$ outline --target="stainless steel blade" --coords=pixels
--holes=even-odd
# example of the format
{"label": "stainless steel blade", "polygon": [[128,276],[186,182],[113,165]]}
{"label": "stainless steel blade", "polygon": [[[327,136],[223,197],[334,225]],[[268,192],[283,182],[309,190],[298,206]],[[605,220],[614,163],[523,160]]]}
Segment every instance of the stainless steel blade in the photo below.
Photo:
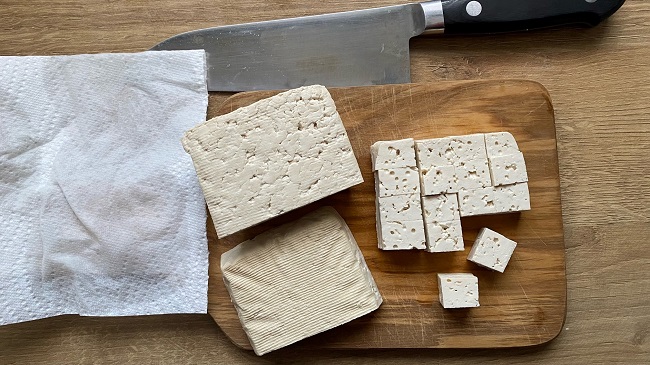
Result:
{"label": "stainless steel blade", "polygon": [[[422,33],[432,20],[425,17],[425,4],[408,4],[380,8],[211,28],[187,32],[170,38],[155,46],[151,50],[172,50],[205,49],[207,54],[208,89],[212,91],[236,91],[291,88],[312,84],[322,84],[328,86],[366,85],[410,82],[409,39]],[[436,10],[439,5],[438,0],[434,5]]]}

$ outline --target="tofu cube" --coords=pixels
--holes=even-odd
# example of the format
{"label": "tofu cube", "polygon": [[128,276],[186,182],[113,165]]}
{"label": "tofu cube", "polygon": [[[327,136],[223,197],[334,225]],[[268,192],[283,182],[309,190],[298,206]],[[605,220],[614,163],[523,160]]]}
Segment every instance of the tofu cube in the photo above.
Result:
{"label": "tofu cube", "polygon": [[531,210],[529,190],[527,183],[518,183],[516,184],[500,186],[494,188],[494,200],[496,207],[496,213],[504,213]]}
{"label": "tofu cube", "polygon": [[444,252],[464,251],[464,242],[462,234],[462,230],[460,217],[451,221],[439,222],[425,223],[426,242],[426,250],[431,253]]}
{"label": "tofu cube", "polygon": [[496,232],[486,228],[482,228],[478,235],[468,256],[468,260],[487,268],[503,273],[516,247],[517,243]]}
{"label": "tofu cube", "polygon": [[393,168],[383,169],[375,171],[376,192],[378,197],[384,197],[400,195],[420,194],[420,182],[418,169],[415,167],[404,167],[400,168]]}
{"label": "tofu cube", "polygon": [[415,155],[415,143],[413,139],[407,139],[392,141],[378,141],[371,146],[371,154],[373,171],[403,167],[417,167]]}
{"label": "tofu cube", "polygon": [[221,256],[221,271],[227,288],[242,325],[256,354],[262,355],[346,323],[376,310],[382,304],[382,298],[360,250],[344,220],[329,206],[311,213],[296,221],[273,229],[240,244]]}
{"label": "tofu cube", "polygon": [[377,197],[379,219],[380,218],[382,222],[391,221],[409,221],[422,220],[422,214],[421,203],[419,194],[412,194],[408,195],[402,195],[386,197]]}
{"label": "tofu cube", "polygon": [[378,241],[378,247],[383,250],[397,250],[426,249],[426,244],[425,231],[419,194],[412,194],[410,195],[402,195],[387,197],[377,197],[376,204],[377,213],[376,222]]}
{"label": "tofu cube", "polygon": [[450,140],[450,145],[455,157],[452,161],[454,165],[458,165],[459,163],[474,160],[480,160],[487,159],[487,157],[484,134],[472,134],[470,135],[456,136],[448,137]]}
{"label": "tofu cube", "polygon": [[479,306],[478,278],[472,274],[464,273],[453,273],[449,274],[438,274],[439,301],[443,307],[447,309],[480,307]]}
{"label": "tofu cube", "polygon": [[461,217],[475,216],[477,215],[496,214],[496,205],[493,187],[487,187],[473,190],[462,190],[458,193],[459,207]]}
{"label": "tofu cube", "polygon": [[422,195],[428,196],[446,193],[453,193],[458,191],[457,185],[458,179],[456,175],[456,171],[454,165],[444,165],[446,166],[428,167],[420,167],[420,173],[421,189]]}
{"label": "tofu cube", "polygon": [[456,186],[458,190],[470,190],[492,186],[492,180],[490,174],[487,157],[482,159],[478,159],[461,161],[456,165],[455,170],[457,181]]}
{"label": "tofu cube", "polygon": [[360,170],[345,129],[332,98],[324,86],[314,85],[286,91],[209,120],[186,132],[182,140],[183,146],[192,158],[218,237],[224,237],[363,182]]}
{"label": "tofu cube", "polygon": [[516,152],[515,154],[492,157],[489,160],[490,174],[494,186],[508,185],[517,183],[528,182],[528,177],[524,157],[521,152]]}
{"label": "tofu cube", "polygon": [[511,133],[507,132],[498,132],[496,133],[489,133],[485,134],[485,143],[487,152],[487,156],[490,158],[494,157],[501,156],[516,154],[519,150],[518,145],[514,137]]}

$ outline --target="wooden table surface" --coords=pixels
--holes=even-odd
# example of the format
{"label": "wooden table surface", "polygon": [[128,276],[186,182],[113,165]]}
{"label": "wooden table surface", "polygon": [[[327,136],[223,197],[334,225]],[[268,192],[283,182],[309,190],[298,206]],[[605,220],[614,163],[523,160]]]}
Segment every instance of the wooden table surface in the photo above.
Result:
{"label": "wooden table surface", "polygon": [[[208,315],[178,315],[125,318],[84,318],[68,316],[0,327],[0,364],[116,363],[197,364],[269,362],[365,364],[509,364],[532,363],[557,364],[650,364],[650,217],[650,91],[650,1],[629,0],[609,21],[593,29],[569,28],[496,36],[442,38],[432,35],[411,41],[412,81],[518,78],[540,81],[549,91],[555,105],[565,232],[568,288],[568,315],[560,337],[542,347],[504,350],[466,350],[296,351],[289,348],[259,358],[232,345]],[[203,27],[397,4],[392,0],[324,0],[320,1],[262,0],[84,0],[0,0],[0,55],[43,55],[143,51],[172,34]],[[211,108],[215,108],[228,94],[211,95]]]}

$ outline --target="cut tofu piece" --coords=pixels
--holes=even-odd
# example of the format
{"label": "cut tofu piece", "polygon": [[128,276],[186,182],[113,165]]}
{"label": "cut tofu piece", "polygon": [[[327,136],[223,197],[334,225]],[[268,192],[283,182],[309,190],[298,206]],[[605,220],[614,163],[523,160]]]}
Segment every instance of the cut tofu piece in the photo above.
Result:
{"label": "cut tofu piece", "polygon": [[450,145],[451,139],[446,137],[447,138],[438,138],[415,141],[417,161],[420,168],[432,169],[433,168],[448,165],[452,165],[452,163],[455,159],[455,155]]}
{"label": "cut tofu piece", "polygon": [[405,167],[401,168],[393,168],[377,170],[375,174],[376,190],[377,196],[382,197],[401,195],[420,194],[420,182],[418,169],[415,167]]}
{"label": "cut tofu piece", "polygon": [[493,214],[497,213],[494,192],[494,187],[488,187],[472,190],[461,190],[458,194],[459,208],[461,217],[464,217],[480,215]]}
{"label": "cut tofu piece", "polygon": [[466,308],[479,307],[478,278],[472,274],[464,273],[453,273],[451,274],[438,274],[439,301],[445,309],[461,308]]}
{"label": "cut tofu piece", "polygon": [[490,269],[503,273],[516,247],[517,243],[496,232],[486,228],[482,228],[479,233],[469,254],[468,260]]}
{"label": "cut tofu piece", "polygon": [[397,250],[426,249],[426,244],[425,231],[419,194],[413,194],[388,197],[377,197],[376,204],[377,215],[376,218],[376,224],[378,240],[378,247],[383,250]]}
{"label": "cut tofu piece", "polygon": [[407,139],[391,141],[378,141],[371,146],[371,154],[373,171],[384,169],[387,169],[403,167],[417,167],[415,155],[415,143],[413,139]]}
{"label": "cut tofu piece", "polygon": [[518,184],[507,185],[496,187],[494,189],[494,200],[496,207],[496,213],[503,213],[531,210],[529,190],[527,183],[516,183]]}
{"label": "cut tofu piece", "polygon": [[516,152],[516,153],[509,155],[496,156],[489,159],[490,171],[492,182],[494,186],[508,185],[517,183],[528,182],[528,177],[524,157],[521,152]]}
{"label": "cut tofu piece", "polygon": [[457,179],[456,185],[457,191],[465,189],[466,190],[470,190],[492,186],[492,180],[490,174],[487,157],[482,159],[478,159],[463,161],[459,162],[455,168],[455,171]]}
{"label": "cut tofu piece", "polygon": [[499,156],[509,155],[516,154],[519,150],[518,145],[514,137],[511,133],[507,132],[498,132],[494,133],[489,133],[485,134],[485,142],[487,154],[488,158]]}
{"label": "cut tofu piece", "polygon": [[423,215],[425,223],[447,222],[453,220],[460,219],[459,207],[457,194],[440,194],[442,195],[428,196],[423,196],[421,205],[423,210]]}
{"label": "cut tofu piece", "polygon": [[487,160],[485,140],[484,134],[472,134],[468,135],[447,137],[450,139],[449,145],[453,153],[453,158],[451,161],[456,167],[459,163],[475,160]]}
{"label": "cut tofu piece", "polygon": [[261,355],[338,326],[376,310],[382,302],[382,298],[353,236],[342,218],[330,206],[318,210],[294,222],[275,228],[239,245],[221,256],[221,269],[225,282],[243,327],[256,354]]}
{"label": "cut tofu piece", "polygon": [[428,196],[431,195],[436,195],[446,193],[453,193],[458,191],[458,179],[456,175],[455,167],[451,165],[445,165],[447,166],[429,167],[420,168],[420,173],[421,189],[422,195]]}
{"label": "cut tofu piece", "polygon": [[462,230],[460,217],[451,221],[439,222],[425,222],[426,244],[426,250],[431,253],[444,252],[464,251],[464,242],[462,234]]}
{"label": "cut tofu piece", "polygon": [[182,140],[185,149],[191,156],[219,238],[226,236],[363,182],[359,167],[346,132],[333,100],[325,87],[316,85],[287,91],[209,120],[187,132]]}

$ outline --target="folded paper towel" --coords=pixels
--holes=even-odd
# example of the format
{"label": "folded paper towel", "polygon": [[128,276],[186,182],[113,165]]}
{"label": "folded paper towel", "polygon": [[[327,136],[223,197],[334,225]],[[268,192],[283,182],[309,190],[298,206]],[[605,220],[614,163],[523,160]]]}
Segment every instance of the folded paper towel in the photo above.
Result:
{"label": "folded paper towel", "polygon": [[111,316],[175,313],[205,313],[207,308],[208,253],[205,228],[206,218],[205,205],[190,158],[183,150],[180,141],[184,131],[206,119],[207,91],[205,80],[205,55],[202,51],[156,52],[44,57],[0,57],[0,325],[64,314]]}

